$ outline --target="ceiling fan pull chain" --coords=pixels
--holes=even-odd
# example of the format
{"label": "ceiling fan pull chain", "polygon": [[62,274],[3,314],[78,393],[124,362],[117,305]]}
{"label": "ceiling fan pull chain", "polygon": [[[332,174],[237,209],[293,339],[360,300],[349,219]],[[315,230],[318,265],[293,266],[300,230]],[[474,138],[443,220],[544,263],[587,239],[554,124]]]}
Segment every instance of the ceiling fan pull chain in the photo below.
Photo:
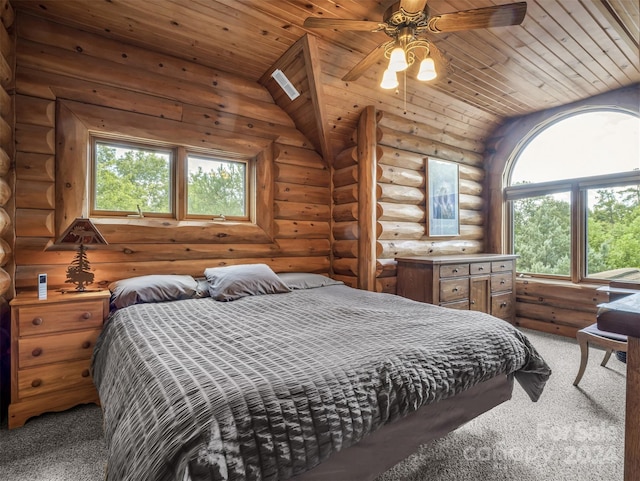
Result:
{"label": "ceiling fan pull chain", "polygon": [[407,81],[406,70],[402,73],[404,73],[403,78],[404,85],[403,87],[404,101],[404,105],[403,109],[404,111],[404,115],[408,114],[407,113],[407,106],[406,108],[407,102],[406,104],[407,89],[406,85]]}

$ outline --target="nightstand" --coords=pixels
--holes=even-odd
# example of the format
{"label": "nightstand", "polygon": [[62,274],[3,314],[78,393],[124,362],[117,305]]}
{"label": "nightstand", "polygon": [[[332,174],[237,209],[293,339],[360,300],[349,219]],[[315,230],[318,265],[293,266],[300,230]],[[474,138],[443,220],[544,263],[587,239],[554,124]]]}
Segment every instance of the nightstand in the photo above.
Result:
{"label": "nightstand", "polygon": [[99,398],[91,377],[90,366],[94,345],[109,311],[110,291],[73,293],[48,292],[48,300],[38,300],[36,292],[19,293],[11,302],[11,400],[8,423],[9,429],[22,426],[28,418],[50,411],[61,411],[82,403],[99,403]]}

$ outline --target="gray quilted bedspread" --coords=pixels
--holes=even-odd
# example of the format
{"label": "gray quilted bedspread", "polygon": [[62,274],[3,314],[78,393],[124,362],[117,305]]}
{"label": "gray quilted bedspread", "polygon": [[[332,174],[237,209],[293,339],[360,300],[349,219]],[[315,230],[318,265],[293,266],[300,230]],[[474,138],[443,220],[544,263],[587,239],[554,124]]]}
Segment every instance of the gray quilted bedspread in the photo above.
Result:
{"label": "gray quilted bedspread", "polygon": [[506,322],[481,313],[444,309],[390,295],[369,293],[340,285],[279,294],[255,296],[224,303],[207,298],[133,306],[116,311],[107,323],[94,351],[94,378],[103,406],[105,435],[109,451],[107,479],[112,481],[283,480],[316,466],[335,451],[351,445],[379,427],[427,404],[444,399],[499,374],[513,374],[534,401],[540,394],[551,371],[523,334]]}

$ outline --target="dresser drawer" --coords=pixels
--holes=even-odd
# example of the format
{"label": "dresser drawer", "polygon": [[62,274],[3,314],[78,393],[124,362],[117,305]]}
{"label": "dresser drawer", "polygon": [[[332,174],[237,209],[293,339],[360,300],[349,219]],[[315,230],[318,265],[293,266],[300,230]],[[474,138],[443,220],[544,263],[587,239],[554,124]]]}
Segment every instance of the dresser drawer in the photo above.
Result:
{"label": "dresser drawer", "polygon": [[512,293],[506,293],[492,296],[491,301],[491,314],[495,316],[500,318],[509,320],[513,319],[515,312],[515,308],[514,301]]}
{"label": "dresser drawer", "polygon": [[22,368],[63,361],[82,359],[88,359],[91,357],[96,340],[100,333],[100,329],[92,329],[94,330],[79,331],[54,335],[25,337],[18,340],[18,358],[19,368]]}
{"label": "dresser drawer", "polygon": [[470,264],[470,274],[472,275],[485,274],[489,274],[491,271],[491,263],[487,262],[485,263],[476,263]]}
{"label": "dresser drawer", "polygon": [[440,266],[440,277],[450,277],[467,276],[469,273],[469,264],[460,264],[456,265],[444,265]]}
{"label": "dresser drawer", "polygon": [[504,260],[502,261],[496,261],[491,263],[491,268],[492,272],[500,272],[513,271],[514,262],[511,260]]}
{"label": "dresser drawer", "polygon": [[445,303],[441,303],[440,306],[452,309],[463,310],[469,310],[469,300],[467,299],[465,300],[457,301]]}
{"label": "dresser drawer", "polygon": [[93,382],[90,372],[91,359],[45,365],[37,367],[18,370],[18,397],[21,399],[42,394],[58,391],[63,391],[70,388],[82,386],[91,386]]}
{"label": "dresser drawer", "polygon": [[86,301],[78,301],[71,304],[67,303],[50,303],[39,306],[28,306],[20,307],[18,311],[19,321],[19,336],[38,335],[48,333],[78,329],[97,328],[103,324],[103,302],[99,300],[88,300]]}
{"label": "dresser drawer", "polygon": [[440,286],[440,303],[442,303],[469,298],[469,279],[466,277],[459,279],[455,278],[442,280]]}
{"label": "dresser drawer", "polygon": [[491,292],[508,291],[512,290],[513,284],[513,277],[511,272],[500,274],[493,274],[491,277]]}

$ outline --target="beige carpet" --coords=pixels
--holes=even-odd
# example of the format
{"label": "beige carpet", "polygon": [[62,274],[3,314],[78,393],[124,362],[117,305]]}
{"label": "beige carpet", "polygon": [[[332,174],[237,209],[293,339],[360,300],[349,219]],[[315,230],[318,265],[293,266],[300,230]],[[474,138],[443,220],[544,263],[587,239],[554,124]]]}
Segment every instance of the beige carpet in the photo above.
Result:
{"label": "beige carpet", "polygon": [[[573,340],[525,330],[536,347],[551,366],[554,372],[540,401],[533,404],[516,382],[512,400],[488,412],[440,440],[427,446],[380,477],[376,481],[490,481],[507,480],[532,481],[622,481],[624,399],[625,385],[625,365],[612,357],[607,368],[599,367],[603,353],[593,350],[589,365],[578,389],[572,385],[579,363],[579,348]],[[99,481],[104,473],[105,447],[101,434],[101,414],[99,408],[91,405],[78,407],[63,413],[50,413],[32,419],[22,428],[11,431],[0,429],[0,481]]]}

